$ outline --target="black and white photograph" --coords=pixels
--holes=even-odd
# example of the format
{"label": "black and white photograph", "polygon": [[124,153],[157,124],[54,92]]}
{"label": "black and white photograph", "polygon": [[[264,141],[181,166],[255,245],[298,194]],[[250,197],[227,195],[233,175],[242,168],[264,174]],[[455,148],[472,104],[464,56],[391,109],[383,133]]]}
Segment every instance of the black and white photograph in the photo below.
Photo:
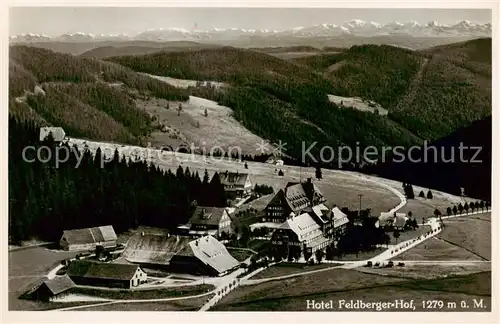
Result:
{"label": "black and white photograph", "polygon": [[338,314],[366,312],[403,312],[410,321],[413,313],[491,313],[496,311],[492,259],[496,238],[492,233],[493,168],[492,157],[493,65],[498,3],[480,8],[440,8],[368,7],[194,7],[142,6],[138,2],[135,7],[17,6],[8,7],[8,58],[8,139],[5,202],[8,207],[8,285],[8,311],[15,312],[202,312],[261,312],[327,312],[333,322]]}

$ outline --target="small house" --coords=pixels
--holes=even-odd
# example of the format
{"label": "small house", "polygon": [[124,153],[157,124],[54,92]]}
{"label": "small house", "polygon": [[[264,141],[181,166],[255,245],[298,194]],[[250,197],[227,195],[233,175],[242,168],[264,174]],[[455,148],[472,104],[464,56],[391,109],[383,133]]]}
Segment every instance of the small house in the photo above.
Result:
{"label": "small house", "polygon": [[54,278],[45,280],[33,291],[32,296],[34,299],[42,301],[54,301],[68,294],[75,285],[75,284],[67,274],[62,276],[57,276]]}
{"label": "small house", "polygon": [[112,225],[104,226],[89,228],[66,230],[64,231],[59,243],[62,249],[68,251],[86,251],[95,249],[99,245],[105,248],[112,248],[117,246],[117,237]]}
{"label": "small house", "polygon": [[72,279],[74,283],[78,285],[99,286],[119,288],[128,288],[136,287],[143,283],[147,282],[147,275],[138,265],[114,263],[104,263],[85,260],[75,260],[70,263],[66,273]]}
{"label": "small house", "polygon": [[178,229],[188,228],[188,235],[196,237],[210,235],[219,238],[225,234],[230,235],[234,233],[234,226],[231,218],[228,209],[223,207],[214,207],[198,206],[195,210],[187,225],[181,225]]}
{"label": "small house", "polygon": [[408,219],[408,218],[405,213],[394,213],[382,212],[378,220],[378,222],[379,226],[387,230],[404,230],[404,228]]}
{"label": "small house", "polygon": [[249,173],[229,172],[225,171],[227,172],[219,174],[221,183],[224,187],[225,192],[229,198],[243,197],[251,194],[253,186],[250,177]]}

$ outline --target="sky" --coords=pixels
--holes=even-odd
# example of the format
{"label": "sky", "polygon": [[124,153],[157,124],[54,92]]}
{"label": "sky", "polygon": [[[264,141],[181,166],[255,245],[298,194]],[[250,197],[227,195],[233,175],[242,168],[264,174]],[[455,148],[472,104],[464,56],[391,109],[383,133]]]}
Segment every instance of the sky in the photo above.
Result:
{"label": "sky", "polygon": [[10,26],[9,34],[14,35],[28,32],[56,36],[66,33],[83,32],[97,34],[116,34],[125,33],[131,35],[150,29],[167,28],[172,27],[190,29],[197,25],[198,29],[229,28],[263,29],[276,30],[327,23],[338,24],[354,19],[359,19],[367,21],[375,21],[382,24],[397,21],[401,22],[416,21],[423,24],[433,20],[443,24],[452,24],[462,20],[467,20],[478,23],[484,23],[491,22],[491,9],[391,9],[331,8],[164,8],[136,8],[82,7],[78,8],[68,7],[14,7],[10,9],[9,22]]}

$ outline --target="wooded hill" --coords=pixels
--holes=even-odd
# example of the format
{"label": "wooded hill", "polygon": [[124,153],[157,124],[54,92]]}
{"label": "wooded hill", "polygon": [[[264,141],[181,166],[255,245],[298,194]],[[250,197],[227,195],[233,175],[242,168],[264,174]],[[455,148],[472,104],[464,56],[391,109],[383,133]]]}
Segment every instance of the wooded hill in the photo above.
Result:
{"label": "wooded hill", "polygon": [[258,135],[276,142],[280,140],[287,143],[287,154],[300,155],[303,141],[308,146],[317,140],[319,147],[326,145],[334,146],[349,145],[354,147],[358,142],[360,146],[373,145],[405,145],[417,143],[419,139],[397,124],[383,117],[348,109],[342,109],[328,101],[327,94],[332,93],[332,82],[309,67],[296,64],[262,53],[246,50],[227,47],[218,49],[207,49],[185,53],[157,53],[140,56],[122,56],[107,59],[140,72],[185,79],[223,81],[232,85],[223,93],[218,93],[209,98],[233,109],[235,118],[247,128]]}
{"label": "wooded hill", "polygon": [[441,46],[420,51],[414,51],[383,45],[379,46],[373,45],[353,46],[349,50],[339,54],[325,54],[295,59],[296,63],[311,67],[333,82],[333,94],[343,96],[357,96],[377,102],[389,111],[389,117],[420,138],[428,140],[436,140],[491,114],[491,38],[485,38]]}
{"label": "wooded hill", "polygon": [[[133,100],[137,96],[152,96],[172,100],[187,100],[188,96],[183,91],[162,82],[137,73],[119,65],[94,59],[80,58],[43,49],[24,46],[12,46],[10,50],[9,73],[9,113],[22,119],[34,120],[40,125],[54,125],[64,127],[69,135],[94,139],[130,143],[140,143],[142,138],[148,137],[154,126],[150,117],[144,112],[137,109]],[[39,85],[43,92],[34,93],[35,85]]]}

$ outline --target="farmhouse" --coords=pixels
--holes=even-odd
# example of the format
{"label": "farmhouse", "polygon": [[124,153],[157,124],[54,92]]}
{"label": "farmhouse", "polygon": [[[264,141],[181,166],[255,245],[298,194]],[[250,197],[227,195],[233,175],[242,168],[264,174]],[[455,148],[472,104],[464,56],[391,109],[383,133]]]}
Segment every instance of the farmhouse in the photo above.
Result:
{"label": "farmhouse", "polygon": [[312,181],[310,177],[306,182],[300,183],[288,183],[285,189],[280,189],[274,196],[265,208],[265,215],[262,220],[262,222],[267,222],[284,223],[291,213],[299,214],[305,211],[310,211],[313,206],[320,204],[326,201],[323,195]]}
{"label": "farmhouse", "polygon": [[128,241],[127,246],[122,255],[126,261],[144,266],[156,268],[165,268],[169,265],[172,258],[175,255],[185,248],[191,240],[188,237],[146,234],[139,234],[134,236]]}
{"label": "farmhouse", "polygon": [[220,173],[220,180],[223,186],[225,191],[229,198],[242,197],[246,196],[250,194],[252,190],[252,183],[249,174],[245,173],[231,172]]}
{"label": "farmhouse", "polygon": [[75,287],[75,284],[67,274],[62,276],[56,276],[55,278],[51,279],[44,280],[34,291],[32,295],[36,300],[45,301],[53,301],[58,299],[68,294],[73,287]]}
{"label": "farmhouse", "polygon": [[219,238],[222,236],[234,233],[233,224],[227,208],[219,207],[212,207],[198,206],[194,212],[188,223],[189,224],[179,226],[178,231],[187,230],[189,236],[200,237],[198,236],[211,235]]}
{"label": "farmhouse", "polygon": [[326,237],[322,231],[320,226],[309,213],[304,213],[295,217],[292,212],[291,218],[287,219],[273,234],[271,240],[271,244],[275,246],[300,246],[301,252],[306,251],[312,253],[328,246],[331,240]]}
{"label": "farmhouse", "polygon": [[95,249],[98,245],[108,249],[116,246],[117,237],[112,225],[104,226],[89,228],[66,230],[64,231],[59,243],[61,248],[67,251],[79,251]]}
{"label": "farmhouse", "polygon": [[40,130],[40,141],[44,141],[49,135],[51,133],[53,137],[55,142],[61,142],[65,139],[66,135],[64,129],[61,127],[41,127]]}
{"label": "farmhouse", "polygon": [[378,222],[379,226],[387,230],[403,230],[405,226],[408,219],[408,218],[405,213],[394,213],[382,212],[378,220]]}
{"label": "farmhouse", "polygon": [[225,246],[211,235],[208,235],[192,241],[183,249],[172,258],[170,262],[173,269],[180,272],[185,272],[198,275],[221,276],[225,275],[239,267],[240,263],[230,255]]}
{"label": "farmhouse", "polygon": [[72,279],[75,284],[79,285],[100,286],[122,288],[127,288],[136,287],[147,281],[147,274],[137,265],[113,263],[103,263],[84,260],[75,260],[70,263],[67,270],[67,275]]}

